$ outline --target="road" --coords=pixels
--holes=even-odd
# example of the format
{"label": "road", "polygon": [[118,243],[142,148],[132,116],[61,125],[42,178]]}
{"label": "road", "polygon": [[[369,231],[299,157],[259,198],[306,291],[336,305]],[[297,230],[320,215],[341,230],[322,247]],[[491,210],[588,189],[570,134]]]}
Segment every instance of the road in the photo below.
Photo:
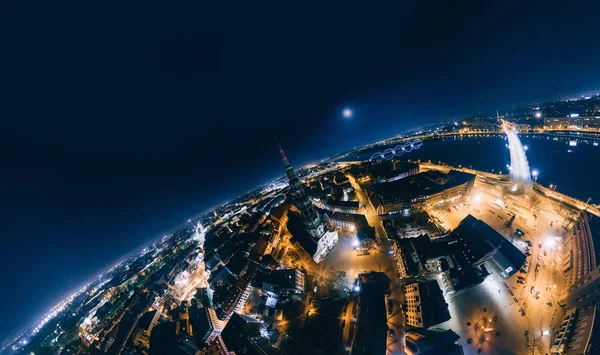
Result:
{"label": "road", "polygon": [[[370,226],[375,228],[377,241],[379,244],[376,251],[372,252],[376,261],[380,269],[363,269],[366,271],[372,270],[385,272],[391,281],[390,289],[391,293],[390,299],[392,300],[394,309],[393,313],[388,318],[388,328],[395,330],[395,337],[388,337],[387,354],[404,354],[404,337],[402,336],[404,329],[404,316],[399,306],[404,302],[404,296],[403,285],[398,282],[394,268],[394,263],[393,256],[389,253],[392,249],[391,241],[388,238],[381,219],[377,214],[373,206],[362,188],[351,175],[347,175],[350,182],[357,195],[360,203],[366,207],[365,216]],[[368,258],[368,256],[361,256],[360,258]]]}
{"label": "road", "polygon": [[513,181],[527,184],[531,184],[531,173],[525,151],[517,134],[505,121],[503,124],[508,141],[508,145],[510,152],[511,165],[510,168]]}

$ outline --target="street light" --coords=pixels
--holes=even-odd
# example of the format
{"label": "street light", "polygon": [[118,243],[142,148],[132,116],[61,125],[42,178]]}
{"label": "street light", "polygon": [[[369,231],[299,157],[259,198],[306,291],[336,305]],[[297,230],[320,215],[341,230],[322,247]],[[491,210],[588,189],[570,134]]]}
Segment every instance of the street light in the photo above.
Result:
{"label": "street light", "polygon": [[556,246],[557,241],[557,237],[548,237],[545,242],[545,243],[547,247],[552,248],[555,246]]}
{"label": "street light", "polygon": [[539,171],[535,169],[533,170],[532,171],[532,175],[535,181],[537,181],[537,178],[539,174]]}

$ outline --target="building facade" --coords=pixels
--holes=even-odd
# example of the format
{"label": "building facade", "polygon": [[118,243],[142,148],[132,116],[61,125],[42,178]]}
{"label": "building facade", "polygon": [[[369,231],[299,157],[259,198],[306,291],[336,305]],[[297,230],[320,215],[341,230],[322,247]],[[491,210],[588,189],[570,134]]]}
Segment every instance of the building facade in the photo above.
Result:
{"label": "building facade", "polygon": [[444,299],[443,294],[436,280],[431,280],[422,282],[405,285],[406,313],[405,311],[406,324],[413,327],[426,328],[446,321],[450,319],[450,315],[448,310],[448,306]]}
{"label": "building facade", "polygon": [[550,117],[544,119],[544,129],[558,130],[565,129],[573,128],[582,129],[600,129],[600,116],[582,116],[575,114],[573,114],[568,117]]}
{"label": "building facade", "polygon": [[371,202],[379,215],[402,212],[403,213],[418,210],[438,204],[447,202],[451,202],[464,197],[469,194],[474,184],[476,176],[472,174],[452,170],[446,174],[436,171],[429,171],[411,176],[403,179],[392,182],[376,184],[368,189],[368,195]]}

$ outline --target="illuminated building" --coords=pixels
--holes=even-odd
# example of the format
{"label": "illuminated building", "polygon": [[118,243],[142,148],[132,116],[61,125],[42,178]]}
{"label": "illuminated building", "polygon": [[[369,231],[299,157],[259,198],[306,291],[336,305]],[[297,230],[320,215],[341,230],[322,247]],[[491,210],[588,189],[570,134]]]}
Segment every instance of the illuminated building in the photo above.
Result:
{"label": "illuminated building", "polygon": [[302,271],[295,269],[272,270],[263,268],[257,274],[254,280],[254,285],[264,291],[277,295],[283,296],[291,294],[301,294],[305,292],[305,276]]}
{"label": "illuminated building", "polygon": [[296,206],[305,229],[309,236],[310,240],[302,240],[298,242],[312,257],[317,264],[325,257],[326,257],[336,244],[338,239],[337,231],[330,231],[326,230],[321,217],[315,209],[293,167],[288,161],[283,150],[279,144],[279,150],[292,193],[294,202]]}
{"label": "illuminated building", "polygon": [[402,212],[403,213],[408,213],[412,210],[417,210],[435,205],[440,203],[451,202],[464,197],[469,193],[474,184],[475,179],[475,175],[455,170],[446,173],[439,171],[431,170],[390,182],[375,184],[369,187],[367,191],[370,200],[379,215]]}
{"label": "illuminated building", "polygon": [[436,280],[431,280],[422,282],[409,284],[405,286],[406,310],[405,314],[406,320],[406,324],[409,326],[425,328],[444,322],[450,319],[450,314],[442,292]]}
{"label": "illuminated building", "polygon": [[328,200],[324,202],[318,201],[314,201],[320,204],[319,208],[320,207],[329,211],[345,213],[358,214],[360,210],[360,205],[358,201],[342,201]]}
{"label": "illuminated building", "polygon": [[331,217],[331,221],[334,226],[341,229],[353,232],[357,231],[364,227],[369,227],[368,223],[364,215],[356,214],[345,213],[341,213],[335,212]]}
{"label": "illuminated building", "polygon": [[575,128],[596,129],[600,129],[600,116],[581,116],[577,114],[572,114],[567,117],[554,117],[544,118],[544,129],[564,129]]}
{"label": "illuminated building", "polygon": [[316,211],[309,197],[306,193],[303,186],[292,165],[288,161],[282,148],[279,145],[279,150],[281,157],[293,196],[295,204],[299,211],[303,222],[307,231],[314,240],[320,239],[325,233],[325,228],[319,215]]}
{"label": "illuminated building", "polygon": [[209,342],[203,350],[198,353],[198,355],[235,355],[235,352],[229,351],[223,340],[219,334],[213,341]]}
{"label": "illuminated building", "polygon": [[386,160],[388,161],[379,162],[375,165],[369,168],[368,171],[370,177],[370,181],[378,183],[391,182],[405,178],[412,175],[418,174],[420,170],[420,166],[416,163],[402,162],[395,160]]}

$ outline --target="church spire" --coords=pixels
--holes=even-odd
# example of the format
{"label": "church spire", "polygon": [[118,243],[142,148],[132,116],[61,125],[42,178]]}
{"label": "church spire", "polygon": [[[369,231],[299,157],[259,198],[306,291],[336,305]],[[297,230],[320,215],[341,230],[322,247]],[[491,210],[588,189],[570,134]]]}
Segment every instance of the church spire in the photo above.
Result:
{"label": "church spire", "polygon": [[275,136],[275,139],[277,143],[279,150],[280,155],[283,162],[285,166],[286,166],[290,165],[288,161],[284,151],[280,144],[280,143],[277,136]]}

